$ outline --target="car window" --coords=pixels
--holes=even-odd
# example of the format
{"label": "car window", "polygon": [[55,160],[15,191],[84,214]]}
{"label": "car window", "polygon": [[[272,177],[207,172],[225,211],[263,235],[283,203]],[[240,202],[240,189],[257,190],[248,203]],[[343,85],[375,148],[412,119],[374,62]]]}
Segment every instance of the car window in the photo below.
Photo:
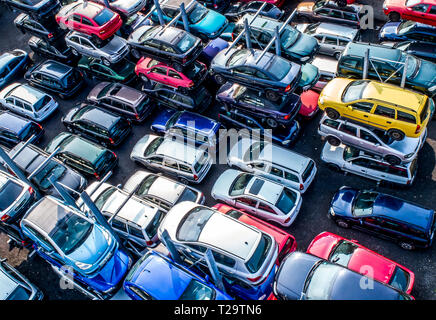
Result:
{"label": "car window", "polygon": [[323,123],[325,125],[329,127],[331,127],[335,129],[339,129],[338,128],[340,124],[340,122],[330,119],[325,119]]}
{"label": "car window", "polygon": [[342,12],[337,10],[331,10],[329,17],[330,15],[330,17],[342,19]]}
{"label": "car window", "polygon": [[345,12],[343,12],[343,15],[344,19],[353,21],[357,21],[358,20],[356,15],[351,13]]}
{"label": "car window", "polygon": [[154,73],[162,75],[167,75],[167,69],[162,67],[154,67],[156,68],[152,68],[150,72],[153,73]]}
{"label": "car window", "polygon": [[237,202],[247,205],[254,208],[255,206],[256,208],[257,202],[256,200],[255,200],[243,197],[240,197],[236,199]]}
{"label": "car window", "polygon": [[282,178],[283,176],[283,170],[280,169],[276,167],[272,166],[270,170],[270,174],[271,174],[278,177]]}
{"label": "car window", "polygon": [[337,45],[337,39],[333,37],[327,36],[324,39],[324,43],[330,45]]}
{"label": "car window", "polygon": [[142,230],[138,227],[140,226],[134,226],[131,224],[130,223],[128,227],[129,231],[129,234],[138,238],[143,239],[144,239],[144,236]]}
{"label": "car window", "polygon": [[360,129],[360,138],[371,143],[373,143],[375,144],[380,142],[370,133],[365,130]]}
{"label": "car window", "polygon": [[326,16],[329,15],[330,11],[331,10],[324,8],[323,8],[313,11],[317,14]]}
{"label": "car window", "polygon": [[371,103],[363,102],[359,102],[351,105],[353,109],[355,109],[359,111],[368,112],[368,113],[371,112],[372,108],[373,108],[373,104]]}
{"label": "car window", "polygon": [[261,210],[271,213],[276,214],[274,210],[267,204],[260,202],[258,208],[260,210]]}
{"label": "car window", "polygon": [[395,109],[390,108],[378,105],[375,110],[374,113],[374,114],[390,118],[395,119]]}
{"label": "car window", "polygon": [[299,182],[299,180],[298,176],[288,171],[285,171],[284,174],[285,175],[285,179],[295,182]]}
{"label": "car window", "polygon": [[112,221],[112,227],[120,231],[127,233],[127,228],[126,223],[119,220],[119,218],[114,218]]}
{"label": "car window", "polygon": [[233,259],[225,255],[214,250],[212,250],[212,253],[217,263],[225,265],[229,267],[234,267],[236,263],[237,262]]}
{"label": "car window", "polygon": [[94,26],[90,20],[85,17],[82,17],[82,24],[90,26]]}
{"label": "car window", "polygon": [[414,11],[419,12],[426,12],[428,9],[429,5],[427,4],[419,4],[412,7],[413,12]]}
{"label": "car window", "polygon": [[436,5],[432,5],[431,10],[430,8],[429,14],[433,14],[436,15]]}
{"label": "car window", "polygon": [[397,120],[399,120],[411,123],[416,124],[416,120],[415,116],[412,115],[408,113],[403,112],[399,110],[397,110]]}
{"label": "car window", "polygon": [[169,70],[168,75],[173,78],[177,79],[182,80],[182,77],[176,72],[172,70]]}
{"label": "car window", "polygon": [[345,133],[349,134],[353,136],[357,136],[357,128],[346,124],[342,124],[339,130]]}

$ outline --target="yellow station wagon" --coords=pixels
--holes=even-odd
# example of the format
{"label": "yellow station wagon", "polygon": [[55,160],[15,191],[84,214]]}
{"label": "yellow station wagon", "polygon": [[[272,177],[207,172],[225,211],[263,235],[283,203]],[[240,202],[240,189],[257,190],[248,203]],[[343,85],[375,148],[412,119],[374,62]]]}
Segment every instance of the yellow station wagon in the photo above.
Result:
{"label": "yellow station wagon", "polygon": [[367,80],[356,80],[341,78],[336,78],[329,82],[320,94],[319,101],[319,108],[325,111],[328,117],[335,119],[342,117],[385,130],[395,140],[402,140],[405,136],[410,137],[419,137],[424,130],[434,112],[435,106],[433,100],[422,94],[412,91],[390,84]]}

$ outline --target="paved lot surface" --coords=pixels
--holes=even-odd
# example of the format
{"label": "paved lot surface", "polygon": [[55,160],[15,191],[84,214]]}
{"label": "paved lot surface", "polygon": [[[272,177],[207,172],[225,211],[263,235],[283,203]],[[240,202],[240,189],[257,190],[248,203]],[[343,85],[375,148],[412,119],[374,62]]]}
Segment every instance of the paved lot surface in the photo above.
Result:
{"label": "paved lot surface", "polygon": [[[436,124],[434,120],[430,123],[428,139],[419,156],[419,167],[417,179],[411,189],[394,189],[379,187],[373,182],[356,176],[336,173],[325,167],[320,159],[320,154],[323,144],[316,131],[321,114],[319,114],[312,121],[302,123],[303,129],[302,134],[293,149],[315,160],[319,169],[315,181],[303,197],[303,206],[295,222],[286,230],[296,237],[299,250],[304,251],[315,236],[323,231],[329,231],[348,238],[356,239],[363,245],[404,265],[416,273],[416,284],[412,294],[418,299],[436,299],[436,265],[434,261],[435,246],[425,251],[406,252],[393,243],[385,241],[357,231],[341,229],[326,217],[331,197],[338,188],[344,185],[362,188],[373,188],[379,191],[389,193],[418,203],[431,208],[435,208],[436,186],[435,152],[436,148]],[[48,299],[87,299],[83,295],[72,290],[62,290],[59,286],[59,279],[45,262],[36,256],[29,258],[26,250],[8,250],[7,238],[4,234],[0,234],[0,256],[8,259],[9,263],[15,266],[34,283],[41,288]],[[128,158],[135,143],[145,134],[149,132],[150,119],[143,124],[135,126],[133,132],[124,145],[115,150],[121,160],[109,182],[115,184],[124,183],[137,170],[142,169]],[[0,14],[0,22],[2,26],[2,32],[0,36],[0,54],[9,49],[20,48],[30,51],[26,43],[29,37],[20,33],[13,25],[13,20],[18,13],[12,13],[4,9]],[[59,100],[60,107],[58,112],[43,124],[46,131],[44,137],[39,145],[44,148],[51,139],[65,129],[59,120],[76,103],[84,99],[95,82],[88,82],[87,88],[78,96],[72,100],[66,101]],[[199,188],[207,195],[206,205],[212,205],[216,202],[210,197],[210,191],[217,178],[227,167],[223,165],[215,165]],[[366,32],[364,41],[371,41],[374,37],[374,32]],[[209,110],[207,114],[213,116],[216,110]],[[34,60],[39,61],[35,56]]]}

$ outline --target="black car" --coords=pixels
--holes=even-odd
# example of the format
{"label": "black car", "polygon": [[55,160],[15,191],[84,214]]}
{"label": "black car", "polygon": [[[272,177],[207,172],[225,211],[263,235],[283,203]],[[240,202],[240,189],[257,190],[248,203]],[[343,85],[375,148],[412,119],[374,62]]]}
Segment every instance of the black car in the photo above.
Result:
{"label": "black car", "polygon": [[65,37],[66,31],[60,28],[53,17],[52,19],[48,19],[42,23],[34,19],[27,14],[21,12],[14,21],[15,26],[24,34],[27,33],[33,35],[42,39],[49,42],[54,42],[61,38]]}
{"label": "black car", "polygon": [[409,54],[411,54],[417,57],[434,62],[436,62],[436,43],[431,42],[417,41],[405,41],[397,43],[392,47],[401,50]]}
{"label": "black car", "polygon": [[301,105],[301,100],[299,96],[295,94],[281,96],[279,100],[275,102],[268,99],[265,95],[260,93],[257,91],[238,84],[226,83],[217,91],[216,100],[222,104],[228,109],[238,109],[254,117],[271,128],[277,128],[279,125],[286,126],[294,120],[300,109]]}
{"label": "black car", "polygon": [[[247,13],[255,14],[265,2],[261,1],[251,1],[246,3],[238,2],[232,3],[228,9],[224,14],[229,21],[238,21],[241,17]],[[271,18],[279,20],[283,17],[284,11],[280,9],[272,3],[267,3],[260,13],[259,15],[262,16]]]}
{"label": "black car", "polygon": [[222,13],[228,8],[230,4],[230,0],[200,0],[197,2],[199,2],[209,9],[211,9],[217,12]]}
{"label": "black car", "polygon": [[62,119],[62,121],[68,130],[73,133],[76,133],[86,138],[99,143],[106,147],[116,147],[129,135],[132,129],[131,124],[129,121],[120,116],[116,115],[98,107],[86,104],[83,104],[71,109]]}
{"label": "black car", "polygon": [[58,94],[62,99],[71,97],[79,91],[84,83],[83,74],[77,69],[53,60],[46,60],[28,70],[25,75],[25,78],[30,84]]}
{"label": "black car", "polygon": [[33,121],[7,111],[0,111],[0,144],[10,148],[14,147],[18,143],[22,141],[26,141],[34,135],[32,142],[34,143],[38,141],[42,136],[44,132],[43,127],[39,124]]}
{"label": "black car", "polygon": [[196,60],[203,50],[201,40],[184,30],[173,27],[158,26],[142,26],[133,31],[127,40],[133,56],[138,59],[143,56],[147,56],[162,62],[173,65],[174,68],[179,71]]}
{"label": "black car", "polygon": [[57,0],[25,0],[27,1],[21,0],[3,0],[3,2],[10,10],[15,9],[26,13],[37,19],[49,17],[57,12],[61,8],[61,3]]}
{"label": "black car", "polygon": [[207,89],[203,86],[198,87],[186,93],[182,93],[172,88],[159,83],[155,83],[150,86],[146,84],[142,86],[142,91],[146,92],[155,101],[157,105],[179,110],[185,110],[197,112],[201,112],[207,109],[211,105],[213,98]]}
{"label": "black car", "polygon": [[66,44],[63,38],[57,40],[56,42],[52,43],[47,42],[35,36],[33,36],[29,39],[28,44],[33,52],[42,57],[59,61],[63,63],[70,64],[76,64],[80,57],[74,55],[71,49]]}

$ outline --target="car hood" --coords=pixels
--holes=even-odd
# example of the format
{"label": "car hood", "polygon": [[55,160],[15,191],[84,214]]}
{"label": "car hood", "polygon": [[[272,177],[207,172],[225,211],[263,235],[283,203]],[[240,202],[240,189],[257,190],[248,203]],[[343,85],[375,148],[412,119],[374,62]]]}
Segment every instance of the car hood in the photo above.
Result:
{"label": "car hood", "polygon": [[311,64],[307,63],[301,67],[301,71],[302,75],[300,80],[299,82],[299,86],[303,88],[306,87],[312,87],[318,80],[320,76],[319,69]]}
{"label": "car hood", "polygon": [[224,54],[228,51],[227,50],[223,50],[221,51],[217,54],[216,55],[211,62],[211,68],[217,67],[222,68],[224,68],[228,60],[232,55],[234,52],[240,50],[236,48],[231,48],[228,54]]}
{"label": "car hood", "polygon": [[305,34],[301,34],[297,41],[288,48],[287,51],[293,54],[304,57],[305,56],[310,56],[316,49],[318,45],[318,44],[317,40],[313,37]]}
{"label": "car hood", "polygon": [[331,202],[331,207],[334,211],[336,215],[347,216],[352,216],[352,205],[355,198],[358,192],[356,189],[354,189],[346,187],[347,188],[342,188],[336,192]]}
{"label": "car hood", "polygon": [[229,195],[229,189],[231,185],[238,175],[242,173],[243,172],[231,169],[228,169],[220,175],[214,184],[211,191],[211,194],[220,198],[227,198]]}
{"label": "car hood", "polygon": [[212,34],[220,30],[227,21],[227,18],[223,15],[212,10],[209,10],[205,17],[203,19],[193,26],[196,29],[206,34]]}
{"label": "car hood", "polygon": [[126,42],[123,38],[116,36],[114,36],[112,40],[105,46],[101,49],[105,52],[109,54],[115,54],[122,49],[124,49],[126,46]]}
{"label": "car hood", "polygon": [[166,109],[161,111],[160,112],[157,116],[156,116],[151,125],[152,130],[156,131],[157,132],[164,132],[166,129],[166,125],[168,121],[176,112],[175,110],[171,109]]}
{"label": "car hood", "polygon": [[349,83],[353,81],[352,79],[338,78],[336,78],[327,83],[327,84],[323,89],[320,94],[319,96],[319,100],[323,99],[327,99],[330,101],[336,102],[340,102],[342,99],[342,94]]}
{"label": "car hood", "polygon": [[400,23],[401,22],[388,22],[380,29],[380,33],[381,35],[388,34],[393,35],[397,34],[397,30]]}
{"label": "car hood", "polygon": [[144,157],[144,153],[148,145],[158,137],[153,135],[146,135],[140,139],[135,145],[131,153],[131,157],[143,158]]}
{"label": "car hood", "polygon": [[[119,0],[111,3],[111,6],[118,9],[119,10],[126,13],[130,13],[136,6],[142,2],[143,1],[137,0]],[[144,6],[143,4],[142,6],[141,10]],[[145,4],[145,3],[146,2],[142,3]]]}
{"label": "car hood", "polygon": [[414,83],[419,84],[423,86],[428,88],[433,86],[436,85],[436,63],[421,59],[421,64],[419,70],[414,79]]}
{"label": "car hood", "polygon": [[385,0],[384,3],[387,6],[391,9],[395,8],[393,7],[400,8],[404,8],[405,4],[405,0]]}
{"label": "car hood", "polygon": [[315,3],[313,2],[301,2],[297,7],[297,11],[302,12],[312,12],[312,9]]}

